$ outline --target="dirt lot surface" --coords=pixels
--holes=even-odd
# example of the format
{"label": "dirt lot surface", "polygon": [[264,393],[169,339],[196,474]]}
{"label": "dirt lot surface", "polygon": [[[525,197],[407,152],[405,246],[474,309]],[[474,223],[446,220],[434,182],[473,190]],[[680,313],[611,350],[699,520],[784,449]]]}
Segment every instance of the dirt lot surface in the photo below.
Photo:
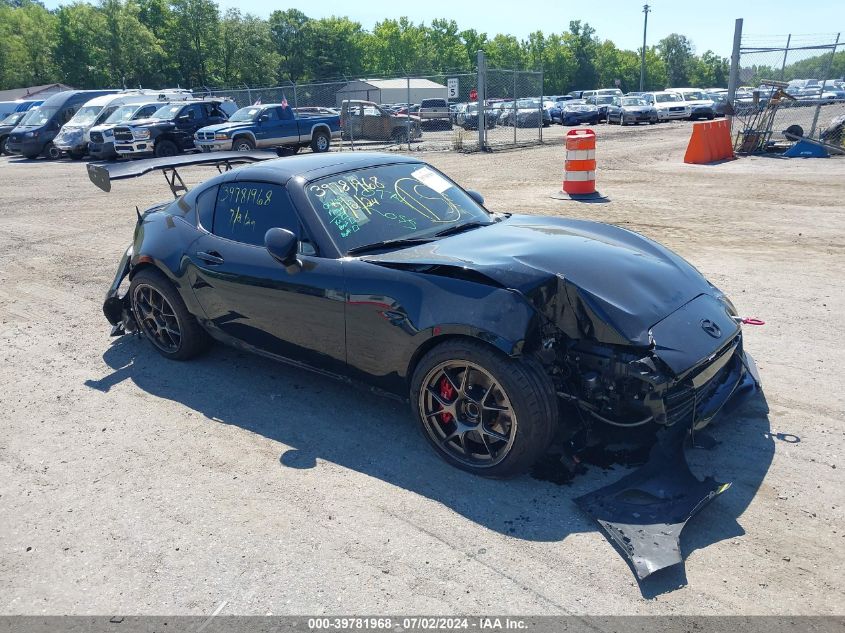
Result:
{"label": "dirt lot surface", "polygon": [[[598,126],[598,185],[608,204],[581,204],[550,199],[560,186],[564,153],[560,144],[488,155],[419,154],[466,186],[483,192],[492,210],[566,215],[620,224],[660,241],[686,257],[732,298],[743,315],[762,317],[766,327],[747,327],[746,347],[759,362],[770,413],[759,399],[712,427],[716,448],[688,451],[694,470],[734,484],[690,523],[681,539],[687,562],[638,584],[628,566],[571,498],[617,479],[625,469],[591,468],[566,487],[527,476],[507,482],[478,479],[445,465],[429,450],[404,405],[221,346],[188,365],[166,362],[141,338],[109,339],[101,302],[134,226],[135,209],[169,197],[161,176],[117,183],[107,195],[88,182],[84,164],[0,158],[0,564],[0,611],[4,614],[277,614],[296,613],[845,614],[845,459],[845,320],[845,159],[803,160],[748,158],[712,166],[683,165],[688,124],[630,128]],[[194,169],[193,182],[210,174]]]}

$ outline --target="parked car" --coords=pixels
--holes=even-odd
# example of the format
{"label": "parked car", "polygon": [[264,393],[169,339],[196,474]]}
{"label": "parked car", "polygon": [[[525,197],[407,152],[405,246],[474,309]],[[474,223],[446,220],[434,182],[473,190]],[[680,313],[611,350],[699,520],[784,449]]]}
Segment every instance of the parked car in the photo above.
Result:
{"label": "parked car", "polygon": [[166,102],[156,101],[144,103],[133,103],[120,106],[101,124],[93,126],[89,131],[88,154],[95,159],[102,160],[116,159],[118,155],[115,149],[114,129],[119,125],[143,119],[148,119],[163,106],[170,104]]}
{"label": "parked car", "polygon": [[727,97],[727,93],[708,93],[708,97],[713,103],[713,110],[716,117],[722,117],[732,113],[733,109],[729,106],[729,102]]}
{"label": "parked car", "polygon": [[450,104],[450,120],[453,125],[461,125],[459,120],[461,116],[467,109],[470,104],[466,103],[459,103],[455,104]]}
{"label": "parked car", "polygon": [[550,125],[551,119],[550,114],[543,109],[540,100],[536,98],[529,98],[525,99],[518,99],[514,108],[514,102],[510,102],[506,107],[503,103],[502,112],[499,118],[499,124],[509,126],[515,126],[521,128],[536,128],[541,125],[546,126]]}
{"label": "parked car", "polygon": [[153,154],[157,157],[170,157],[195,148],[194,135],[200,128],[224,122],[237,110],[236,106],[232,100],[215,98],[168,104],[158,109],[151,117],[114,127],[115,150],[121,157],[132,158]]}
{"label": "parked car", "polygon": [[[704,427],[724,408],[754,394],[759,383],[754,361],[744,350],[740,320],[731,301],[679,255],[641,235],[609,224],[558,217],[487,212],[480,194],[463,189],[449,177],[416,158],[392,154],[351,152],[277,159],[225,172],[199,185],[173,203],[159,204],[140,214],[131,243],[124,253],[102,309],[115,336],[138,331],[166,361],[185,361],[202,353],[215,340],[320,373],[349,380],[369,394],[372,389],[410,399],[417,424],[438,455],[454,466],[482,476],[505,477],[525,472],[557,442],[612,428],[646,434],[672,426],[686,434]],[[136,165],[88,164],[90,179],[103,189],[111,189],[111,169],[119,179],[210,160],[211,154],[173,161],[144,161]],[[219,164],[250,153],[223,154]]]}
{"label": "parked car", "polygon": [[180,89],[159,91],[143,90],[129,90],[107,95],[96,97],[85,103],[68,122],[63,125],[53,142],[63,153],[74,159],[79,159],[87,155],[91,127],[104,123],[113,112],[123,105],[146,103],[153,99],[160,101],[161,105],[178,100],[185,101],[193,97],[191,91]]}
{"label": "parked car", "polygon": [[339,115],[340,113],[339,109],[326,107],[314,106],[305,106],[292,109],[295,114],[300,114],[304,115],[308,114],[329,115]]}
{"label": "parked car", "polygon": [[597,124],[599,121],[599,111],[597,106],[589,103],[583,99],[578,99],[569,101],[562,102],[560,106],[552,109],[551,116],[556,116],[558,121],[563,125]]}
{"label": "parked car", "polygon": [[422,129],[451,129],[450,114],[449,105],[446,99],[434,98],[430,98],[421,100],[418,115],[420,119]]}
{"label": "parked car", "polygon": [[624,97],[614,97],[611,103],[607,107],[606,119],[608,123],[618,123],[623,126],[629,124],[637,124],[641,122],[646,122],[650,124],[656,124],[658,121],[658,116],[657,109],[642,98],[638,97],[622,96]]}
{"label": "parked car", "polygon": [[395,114],[378,106],[372,102],[353,100],[345,100],[342,104],[340,120],[343,137],[352,140],[392,140],[397,143],[404,143],[422,136],[420,117],[404,114]]}
{"label": "parked car", "polygon": [[581,93],[580,98],[588,99],[592,97],[610,96],[612,97],[619,96],[623,96],[621,89],[615,88],[607,88],[603,89],[580,91]]}
{"label": "parked car", "polygon": [[595,95],[587,98],[587,102],[596,106],[598,110],[600,121],[606,121],[607,117],[608,107],[613,101],[616,96],[607,94],[605,95]]}
{"label": "parked car", "polygon": [[680,94],[685,104],[689,105],[690,111],[689,120],[704,118],[711,120],[715,118],[715,111],[712,99],[700,89],[690,88],[672,88],[670,91]]}
{"label": "parked car", "polygon": [[25,117],[33,111],[31,110],[24,111],[12,112],[0,121],[0,155],[7,154],[6,145],[7,140],[11,132],[16,126],[20,124]]}
{"label": "parked car", "polygon": [[659,121],[664,121],[689,118],[691,112],[689,106],[685,103],[680,95],[674,92],[659,91],[647,93],[642,97],[646,102],[656,107]]}
{"label": "parked car", "polygon": [[[479,108],[477,103],[469,103],[464,110],[459,113],[456,124],[466,130],[477,130],[479,125]],[[485,129],[494,129],[497,124],[499,115],[497,110],[489,105],[484,109],[485,123]]]}
{"label": "parked car", "polygon": [[201,151],[249,151],[259,148],[284,147],[296,152],[302,147],[310,146],[313,152],[324,152],[329,150],[332,139],[340,139],[340,114],[296,114],[287,104],[267,104],[240,108],[226,122],[201,128],[195,133],[195,144]]}
{"label": "parked car", "polygon": [[19,154],[31,159],[43,156],[55,159],[61,157],[61,150],[54,145],[53,140],[63,125],[72,118],[81,107],[93,98],[104,95],[115,94],[117,90],[74,90],[59,92],[46,99],[31,116],[23,119],[9,135],[6,146],[8,152]]}

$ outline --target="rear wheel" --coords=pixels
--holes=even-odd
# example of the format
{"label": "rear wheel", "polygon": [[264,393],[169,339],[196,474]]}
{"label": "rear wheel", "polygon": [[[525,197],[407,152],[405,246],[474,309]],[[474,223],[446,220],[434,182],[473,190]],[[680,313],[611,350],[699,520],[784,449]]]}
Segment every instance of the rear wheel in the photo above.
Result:
{"label": "rear wheel", "polygon": [[153,345],[160,354],[172,360],[186,360],[194,357],[206,350],[210,343],[210,338],[187,308],[171,282],[159,270],[145,269],[137,273],[131,282],[129,292],[133,313],[140,330]]}
{"label": "rear wheel", "polygon": [[251,151],[255,149],[255,143],[248,137],[236,137],[233,142],[233,149],[240,152]]}
{"label": "rear wheel", "polygon": [[325,130],[317,131],[314,135],[311,142],[311,148],[313,153],[319,153],[328,152],[330,145],[330,135]]}
{"label": "rear wheel", "polygon": [[179,152],[178,146],[172,141],[165,139],[156,142],[154,153],[156,157],[171,157],[177,155]]}
{"label": "rear wheel", "polygon": [[461,340],[443,343],[429,352],[417,366],[412,379],[411,402],[424,434],[440,456],[454,466],[479,475],[498,478],[514,476],[526,471],[545,453],[552,440],[558,413],[555,391],[548,378],[539,367],[524,359],[512,359],[478,342]]}
{"label": "rear wheel", "polygon": [[4,137],[0,138],[0,155],[4,155],[8,153],[7,150],[7,143],[8,137]]}
{"label": "rear wheel", "polygon": [[395,128],[392,134],[392,140],[396,143],[402,144],[409,142],[409,137],[407,128]]}

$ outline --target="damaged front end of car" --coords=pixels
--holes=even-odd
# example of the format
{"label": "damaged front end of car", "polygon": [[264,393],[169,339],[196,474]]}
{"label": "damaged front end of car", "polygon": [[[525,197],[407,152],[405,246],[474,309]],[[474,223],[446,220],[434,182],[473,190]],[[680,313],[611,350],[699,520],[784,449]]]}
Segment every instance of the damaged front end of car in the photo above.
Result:
{"label": "damaged front end of car", "polygon": [[658,570],[682,562],[679,540],[684,524],[706,504],[730,486],[710,478],[701,481],[692,474],[684,456],[684,445],[691,434],[707,425],[721,411],[734,408],[761,387],[754,360],[744,351],[740,319],[730,301],[714,288],[712,294],[700,294],[654,324],[645,327],[634,314],[627,319],[613,306],[558,275],[529,296],[544,321],[538,355],[553,379],[559,396],[579,412],[563,425],[574,459],[588,437],[608,429],[656,432],[657,439],[646,464],[615,483],[575,499],[577,506],[593,517],[628,560],[640,580]]}

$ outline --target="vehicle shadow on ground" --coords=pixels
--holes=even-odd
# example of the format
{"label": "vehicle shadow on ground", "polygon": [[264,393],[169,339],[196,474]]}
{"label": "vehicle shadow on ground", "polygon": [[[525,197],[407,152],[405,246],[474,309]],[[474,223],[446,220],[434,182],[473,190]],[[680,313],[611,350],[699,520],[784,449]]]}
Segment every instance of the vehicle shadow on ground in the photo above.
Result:
{"label": "vehicle shadow on ground", "polygon": [[[206,355],[188,364],[163,360],[143,338],[125,336],[113,342],[102,357],[112,373],[100,379],[84,381],[88,387],[104,392],[128,379],[146,393],[183,404],[206,417],[209,422],[233,425],[286,445],[279,458],[281,468],[312,469],[320,459],[372,476],[443,504],[477,524],[510,537],[532,541],[562,542],[569,534],[599,530],[596,523],[576,507],[571,499],[613,482],[628,472],[629,468],[588,466],[564,486],[523,476],[512,480],[489,480],[467,474],[444,463],[434,454],[412,420],[408,404],[380,397],[364,389],[218,345]],[[738,520],[756,494],[772,460],[775,448],[763,399],[750,402],[716,426],[711,434],[719,444],[713,450],[691,449],[686,452],[693,472],[699,477],[712,473],[718,481],[732,481],[734,485],[700,513],[683,532],[681,544],[684,557],[708,545],[744,534]],[[653,597],[686,585],[683,564],[657,572],[639,584],[643,597]]]}

